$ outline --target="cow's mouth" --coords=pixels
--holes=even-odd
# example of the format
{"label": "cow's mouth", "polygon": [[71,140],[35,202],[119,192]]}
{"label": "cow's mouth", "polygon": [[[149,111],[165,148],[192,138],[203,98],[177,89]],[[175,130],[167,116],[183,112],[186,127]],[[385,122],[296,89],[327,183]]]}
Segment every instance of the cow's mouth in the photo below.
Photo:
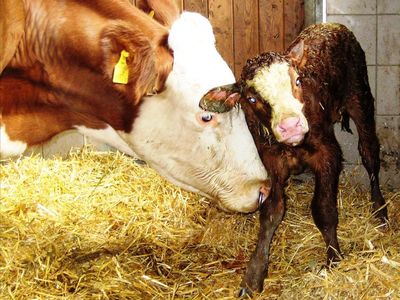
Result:
{"label": "cow's mouth", "polygon": [[258,206],[259,208],[266,199],[266,196],[260,191],[259,193],[258,202]]}
{"label": "cow's mouth", "polygon": [[270,191],[270,188],[266,186],[262,186],[260,189],[258,199],[258,208],[262,207],[261,206],[265,201],[269,195]]}

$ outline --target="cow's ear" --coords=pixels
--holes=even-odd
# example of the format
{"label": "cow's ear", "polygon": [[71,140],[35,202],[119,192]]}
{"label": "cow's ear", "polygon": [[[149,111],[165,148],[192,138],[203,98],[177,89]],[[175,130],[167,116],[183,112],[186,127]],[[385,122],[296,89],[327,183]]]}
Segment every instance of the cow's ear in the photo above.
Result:
{"label": "cow's ear", "polygon": [[207,92],[201,99],[199,104],[200,108],[207,111],[219,113],[223,113],[231,110],[239,101],[241,96],[239,90],[238,85],[235,83],[214,88]]}
{"label": "cow's ear", "polygon": [[155,20],[164,26],[171,27],[172,23],[178,18],[180,12],[178,7],[176,1],[166,0],[136,0],[136,6],[143,11],[148,14],[152,15]]}
{"label": "cow's ear", "polygon": [[304,42],[305,41],[301,40],[293,46],[290,50],[288,54],[288,56],[293,64],[298,66],[302,66],[306,63],[307,59],[306,51],[305,47]]}
{"label": "cow's ear", "polygon": [[[118,90],[125,93],[136,102],[144,95],[148,93],[152,93],[156,88],[157,83],[156,62],[156,55],[153,45],[151,45],[149,40],[143,33],[120,21],[115,21],[102,32],[101,37],[101,46],[103,54],[103,72],[110,82]],[[126,83],[116,83],[114,80],[114,72],[116,72],[122,55],[124,55],[127,69],[126,79]]]}

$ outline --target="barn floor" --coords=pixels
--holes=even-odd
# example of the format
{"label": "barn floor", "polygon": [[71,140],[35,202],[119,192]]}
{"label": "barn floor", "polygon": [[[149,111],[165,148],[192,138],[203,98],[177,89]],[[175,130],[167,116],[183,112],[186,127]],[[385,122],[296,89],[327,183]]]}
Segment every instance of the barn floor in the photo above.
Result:
{"label": "barn floor", "polygon": [[[164,181],[152,170],[118,153],[99,153],[86,149],[72,153],[67,159],[43,159],[39,157],[28,157],[0,163],[0,299],[234,299],[249,256],[255,246],[258,227],[258,214],[241,215],[224,213],[200,196],[185,192]],[[369,195],[358,186],[350,186],[348,177],[342,176],[339,194],[339,239],[345,258],[338,267],[330,271],[321,268],[325,261],[325,250],[321,235],[313,224],[308,207],[312,196],[312,184],[291,182],[288,189],[287,214],[273,241],[269,277],[265,282],[265,291],[254,299],[400,299],[400,192],[383,192],[388,203],[391,225],[385,233],[381,231],[370,214]]]}

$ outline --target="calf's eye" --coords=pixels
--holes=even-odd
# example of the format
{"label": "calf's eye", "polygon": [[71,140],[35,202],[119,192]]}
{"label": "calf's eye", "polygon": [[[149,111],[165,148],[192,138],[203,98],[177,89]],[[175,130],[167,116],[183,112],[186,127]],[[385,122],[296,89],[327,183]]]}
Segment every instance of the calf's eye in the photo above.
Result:
{"label": "calf's eye", "polygon": [[255,97],[249,97],[248,100],[250,103],[255,104],[257,101]]}
{"label": "calf's eye", "polygon": [[212,114],[208,113],[203,113],[205,114],[202,114],[201,118],[203,122],[207,122],[211,121],[213,117]]}
{"label": "calf's eye", "polygon": [[296,86],[300,86],[301,85],[301,81],[300,77],[297,77],[296,82],[295,81]]}

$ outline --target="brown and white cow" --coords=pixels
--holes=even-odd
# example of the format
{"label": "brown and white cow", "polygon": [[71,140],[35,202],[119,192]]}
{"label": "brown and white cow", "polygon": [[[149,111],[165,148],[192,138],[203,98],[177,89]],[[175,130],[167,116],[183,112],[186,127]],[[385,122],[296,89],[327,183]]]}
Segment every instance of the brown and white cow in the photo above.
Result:
{"label": "brown and white cow", "polygon": [[[108,0],[81,0],[69,1],[29,0],[17,1],[5,0],[0,2],[2,13],[6,21],[1,23],[0,38],[11,46],[0,50],[0,147],[2,157],[22,154],[28,146],[45,142],[64,130],[75,129],[84,134],[98,139],[130,155],[136,154],[170,181],[186,189],[216,200],[222,209],[244,212],[254,211],[258,206],[259,199],[264,200],[268,192],[264,185],[267,175],[246,124],[243,111],[235,110],[221,114],[205,113],[198,106],[201,95],[214,86],[234,82],[234,76],[215,48],[215,39],[209,21],[199,14],[186,12],[180,15],[174,1],[160,0],[148,0],[143,7],[155,10],[154,19],[126,1]],[[127,62],[124,72],[128,72],[126,84],[113,82],[114,69],[120,59]]]}

